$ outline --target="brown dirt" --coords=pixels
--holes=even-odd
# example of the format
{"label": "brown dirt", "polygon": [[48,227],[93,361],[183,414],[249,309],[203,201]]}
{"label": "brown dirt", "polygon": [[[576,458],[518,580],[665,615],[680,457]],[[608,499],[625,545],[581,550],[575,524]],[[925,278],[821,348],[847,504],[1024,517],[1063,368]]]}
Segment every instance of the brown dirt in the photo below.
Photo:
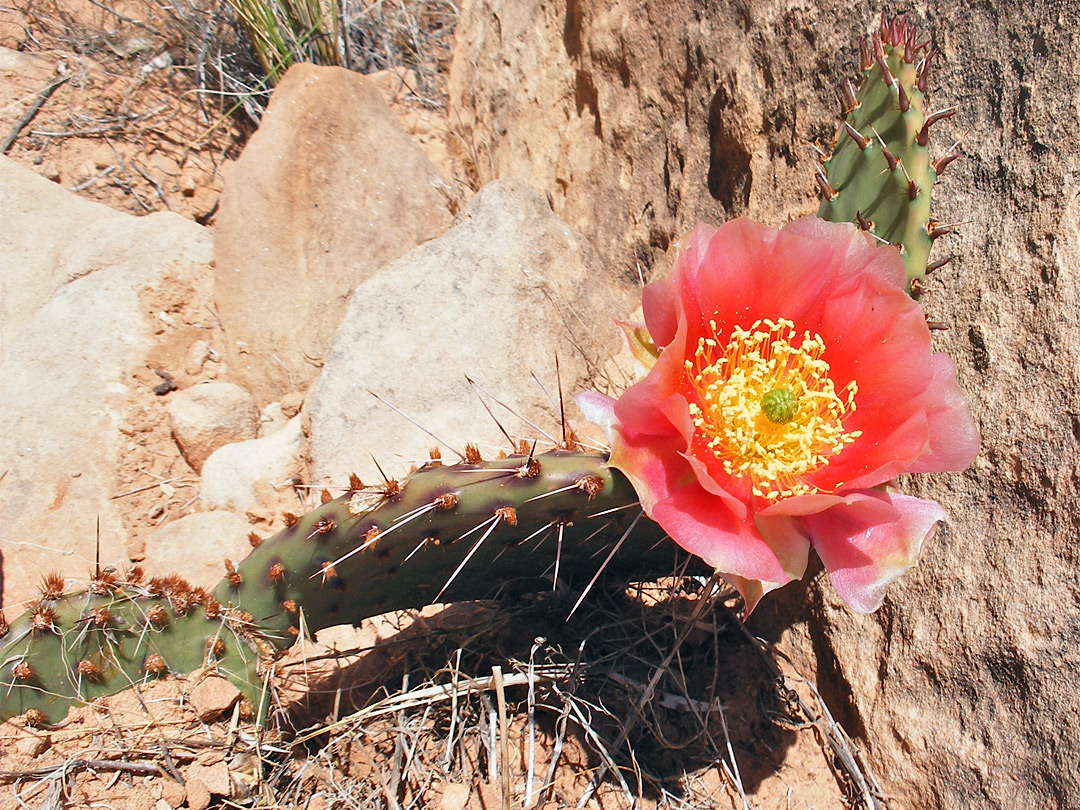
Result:
{"label": "brown dirt", "polygon": [[[65,78],[17,137],[7,156],[85,197],[137,215],[167,209],[204,223],[211,219],[222,185],[219,170],[222,162],[238,154],[245,132],[238,119],[223,118],[224,109],[210,97],[196,92],[198,81],[192,66],[181,63],[183,54],[176,41],[184,34],[178,22],[151,5],[131,4],[114,14],[80,0],[51,3],[9,9],[0,19],[0,46],[29,54],[23,65],[3,71],[0,87],[0,135],[6,136],[42,90]],[[138,24],[125,23],[119,13]]]}

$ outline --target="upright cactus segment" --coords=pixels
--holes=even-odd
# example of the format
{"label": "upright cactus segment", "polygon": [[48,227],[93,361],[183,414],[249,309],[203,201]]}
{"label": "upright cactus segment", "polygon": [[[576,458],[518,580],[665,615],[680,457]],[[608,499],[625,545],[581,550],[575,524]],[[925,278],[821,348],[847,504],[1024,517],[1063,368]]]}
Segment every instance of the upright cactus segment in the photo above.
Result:
{"label": "upright cactus segment", "polygon": [[838,89],[842,120],[834,149],[819,168],[816,177],[821,199],[818,216],[829,221],[854,222],[883,241],[897,246],[904,260],[912,296],[920,294],[934,239],[949,231],[931,219],[931,192],[940,173],[957,155],[948,153],[932,161],[928,147],[930,128],[937,122],[954,114],[953,109],[927,114],[926,95],[930,65],[936,53],[928,41],[918,42],[916,28],[904,18],[887,21],[883,14],[878,35],[859,44],[863,82],[858,89],[846,78]]}
{"label": "upright cactus segment", "polygon": [[227,574],[211,595],[175,577],[145,581],[138,575],[96,574],[85,592],[64,593],[64,581],[50,577],[42,587],[42,598],[9,627],[0,626],[0,720],[24,713],[35,722],[59,722],[70,706],[170,672],[185,673],[213,663],[257,706],[263,705],[261,668],[294,643],[302,625],[312,631],[396,609],[551,588],[555,577],[584,587],[601,568],[625,577],[634,572],[651,579],[674,572],[675,550],[655,523],[641,519],[634,489],[620,473],[605,466],[606,456],[563,450],[483,462],[472,448],[462,463],[445,466],[435,461],[401,480],[366,489],[354,480],[352,490],[300,518],[287,517],[288,527],[260,544],[240,565],[226,564]]}

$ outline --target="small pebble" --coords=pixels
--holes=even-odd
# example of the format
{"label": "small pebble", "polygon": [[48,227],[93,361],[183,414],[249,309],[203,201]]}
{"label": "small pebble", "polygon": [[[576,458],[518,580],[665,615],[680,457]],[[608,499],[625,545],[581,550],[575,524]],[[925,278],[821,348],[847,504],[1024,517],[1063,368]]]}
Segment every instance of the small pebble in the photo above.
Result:
{"label": "small pebble", "polygon": [[238,689],[226,678],[215,675],[209,675],[197,684],[191,692],[190,697],[191,702],[200,720],[204,722],[210,722],[218,718],[232,707],[241,695]]}
{"label": "small pebble", "polygon": [[16,746],[17,751],[24,756],[34,758],[39,756],[51,747],[51,740],[49,736],[45,735],[35,735],[19,740]]}

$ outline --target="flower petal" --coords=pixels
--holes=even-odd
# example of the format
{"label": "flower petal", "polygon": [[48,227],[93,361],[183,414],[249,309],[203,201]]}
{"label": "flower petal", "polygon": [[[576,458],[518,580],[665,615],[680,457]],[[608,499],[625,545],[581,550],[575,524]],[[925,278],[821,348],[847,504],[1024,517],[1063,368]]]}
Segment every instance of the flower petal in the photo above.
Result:
{"label": "flower petal", "polygon": [[925,406],[929,429],[929,450],[909,467],[909,472],[919,473],[963,470],[972,464],[979,451],[980,435],[956,380],[956,369],[953,360],[947,355],[940,353],[931,356],[932,380],[925,394],[926,402]]}
{"label": "flower petal", "polygon": [[616,403],[615,412],[625,434],[631,437],[638,434],[677,436],[681,434],[670,421],[658,417],[658,405],[676,394],[684,374],[682,355],[682,346],[685,341],[686,329],[685,317],[680,312],[675,335],[660,354],[648,375],[627,389]]}
{"label": "flower petal", "polygon": [[675,265],[667,278],[651,283],[643,289],[642,304],[648,330],[657,346],[666,346],[674,339],[678,325],[678,314],[683,309],[680,300],[680,285],[678,281],[681,274],[680,268],[697,266],[703,261],[710,242],[718,229],[705,224],[699,224],[677,244]]}
{"label": "flower petal", "polygon": [[[789,580],[801,579],[804,574],[808,563],[809,539],[796,520],[787,517],[759,519],[756,522],[762,536],[776,554]],[[787,582],[772,582],[749,578],[735,574],[721,571],[722,576],[739,592],[743,599],[745,607],[745,618],[750,615],[764,595],[783,586]]]}
{"label": "flower petal", "polygon": [[668,497],[672,492],[694,483],[694,474],[682,456],[671,451],[671,442],[669,437],[640,434],[627,437],[620,425],[616,425],[613,432],[609,464],[622,472],[630,481],[646,514],[654,519],[653,510],[656,503]]}
{"label": "flower petal", "polygon": [[871,523],[861,519],[842,507],[802,518],[803,525],[809,532],[814,547],[825,566],[836,591],[853,610],[864,613],[872,612],[881,606],[887,586],[918,562],[924,542],[934,534],[937,524],[945,518],[945,512],[936,502],[899,494],[879,492],[876,496],[888,500],[900,513],[895,521]]}
{"label": "flower petal", "polygon": [[586,420],[603,430],[609,445],[614,444],[614,427],[616,423],[614,408],[616,402],[613,398],[597,392],[582,392],[575,395],[574,399]]}
{"label": "flower petal", "polygon": [[870,492],[855,490],[837,494],[815,493],[783,499],[758,512],[759,520],[763,516],[771,517],[786,516],[798,517],[819,513],[834,507],[843,507],[851,514],[865,521],[875,523],[896,520],[899,516],[899,512],[888,500],[880,498],[876,489]]}
{"label": "flower petal", "polygon": [[907,469],[928,450],[928,428],[922,402],[929,384],[930,335],[921,309],[901,291],[875,276],[863,273],[835,292],[825,305],[819,330],[827,346],[824,357],[830,365],[830,377],[839,392],[853,381],[859,386],[855,398],[857,409],[844,420],[845,431],[862,433],[857,441],[832,458],[809,478],[824,491],[874,486],[886,482]]}
{"label": "flower petal", "polygon": [[755,524],[762,536],[779,560],[789,580],[801,579],[807,568],[811,543],[808,535],[798,519],[786,516],[765,516],[758,514],[755,518]]}
{"label": "flower petal", "polygon": [[749,617],[763,597],[768,593],[781,587],[787,583],[772,583],[749,579],[728,573],[720,572],[724,579],[739,592],[743,599],[745,608],[745,617]]}
{"label": "flower petal", "polygon": [[850,233],[846,251],[838,256],[837,271],[844,274],[873,273],[899,289],[904,289],[907,283],[906,272],[898,250],[890,245],[881,245],[874,242],[871,236],[850,223],[831,223],[814,216],[807,216],[786,225],[782,232],[814,240],[840,242],[840,228],[844,228]]}
{"label": "flower petal", "polygon": [[764,539],[749,516],[739,519],[728,509],[723,500],[711,495],[693,481],[683,487],[672,490],[668,497],[656,503],[651,509],[650,516],[684,549],[700,557],[716,570],[750,579],[783,584],[791,580],[776,553]]}
{"label": "flower petal", "polygon": [[[644,324],[616,320],[616,323],[624,333],[631,354],[644,372],[650,370],[655,363],[659,355],[659,350]],[[638,376],[643,376],[641,371]]]}
{"label": "flower petal", "polygon": [[736,325],[746,327],[759,318],[800,320],[822,299],[822,291],[832,280],[828,271],[834,262],[834,247],[827,241],[802,240],[746,219],[737,219],[724,224],[714,235],[707,254],[699,264],[692,267],[680,262],[672,272],[679,280],[682,303],[688,314],[689,339],[692,344],[705,333],[708,322],[714,320],[720,333],[727,333]]}

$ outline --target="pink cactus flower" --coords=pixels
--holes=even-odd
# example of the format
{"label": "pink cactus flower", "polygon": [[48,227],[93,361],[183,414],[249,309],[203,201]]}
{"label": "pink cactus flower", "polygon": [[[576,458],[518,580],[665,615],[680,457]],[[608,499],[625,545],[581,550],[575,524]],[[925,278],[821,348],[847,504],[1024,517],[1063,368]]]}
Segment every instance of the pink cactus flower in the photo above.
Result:
{"label": "pink cactus flower", "polygon": [[947,355],[933,353],[923,310],[904,292],[905,270],[895,249],[875,246],[855,227],[806,217],[777,231],[742,218],[718,228],[700,225],[683,241],[671,275],[644,288],[646,329],[628,329],[637,357],[652,364],[647,374],[616,401],[598,394],[580,394],[577,400],[588,418],[606,429],[611,446],[611,464],[631,479],[645,511],[681,546],[718,570],[742,593],[749,613],[764,594],[804,575],[811,545],[820,557],[838,594],[856,611],[871,612],[880,606],[887,586],[917,562],[923,545],[946,514],[936,502],[903,495],[888,484],[900,474],[962,470],[974,462],[980,438],[956,381],[955,365]]}

